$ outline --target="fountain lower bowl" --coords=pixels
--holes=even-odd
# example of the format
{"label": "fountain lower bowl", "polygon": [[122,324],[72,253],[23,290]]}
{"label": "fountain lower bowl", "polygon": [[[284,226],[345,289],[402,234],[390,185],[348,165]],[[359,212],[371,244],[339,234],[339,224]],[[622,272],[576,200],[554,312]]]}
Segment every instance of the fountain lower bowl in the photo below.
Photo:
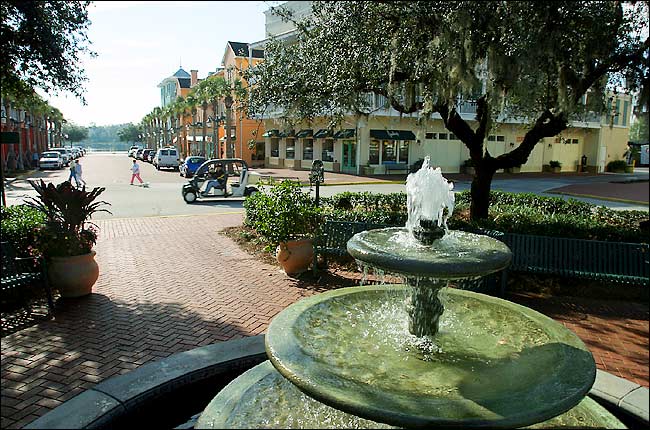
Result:
{"label": "fountain lower bowl", "polygon": [[500,299],[473,292],[445,288],[443,296],[446,310],[441,319],[440,331],[429,343],[426,351],[418,347],[421,340],[409,334],[404,302],[409,295],[409,287],[402,285],[344,288],[303,299],[287,308],[272,320],[266,336],[267,355],[277,370],[303,392],[324,404],[359,417],[403,427],[453,426],[472,427],[521,427],[544,421],[568,411],[582,400],[593,384],[596,372],[594,358],[579,338],[559,323],[531,309]]}
{"label": "fountain lower bowl", "polygon": [[[198,429],[257,428],[313,429],[320,428],[355,428],[378,429],[395,428],[389,425],[364,419],[339,411],[314,400],[300,391],[277,372],[268,360],[243,373],[215,396],[202,413],[194,427]],[[589,397],[585,397],[579,404],[565,413],[527,428],[592,428],[619,429],[626,426],[603,407]]]}
{"label": "fountain lower bowl", "polygon": [[481,277],[505,269],[510,263],[512,256],[510,249],[502,242],[487,236],[452,230],[429,246],[417,242],[405,227],[392,227],[381,229],[370,230],[355,234],[347,243],[347,252],[357,260],[367,265],[380,268],[384,271],[405,276],[441,279],[460,279]]}

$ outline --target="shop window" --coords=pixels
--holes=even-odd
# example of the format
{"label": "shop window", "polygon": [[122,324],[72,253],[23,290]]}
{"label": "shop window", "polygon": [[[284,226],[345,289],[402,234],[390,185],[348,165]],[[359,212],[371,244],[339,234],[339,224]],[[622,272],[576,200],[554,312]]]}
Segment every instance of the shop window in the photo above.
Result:
{"label": "shop window", "polygon": [[403,163],[408,163],[408,156],[409,142],[407,141],[399,141],[398,148],[398,162]]}
{"label": "shop window", "polygon": [[496,136],[492,135],[489,135],[487,140],[489,141],[487,142],[494,142],[496,140]]}
{"label": "shop window", "polygon": [[499,142],[505,142],[505,136],[501,135],[497,135],[496,137],[496,141]]}
{"label": "shop window", "polygon": [[448,138],[448,137],[447,133],[438,133],[438,139],[441,140],[447,140]]}
{"label": "shop window", "polygon": [[458,139],[454,133],[449,133],[449,140],[458,140]]}
{"label": "shop window", "polygon": [[334,143],[333,139],[325,139],[323,143],[322,150],[322,161],[333,162],[334,160]]}
{"label": "shop window", "polygon": [[397,141],[389,140],[383,140],[382,143],[382,163],[387,164],[385,163],[397,162]]}
{"label": "shop window", "polygon": [[277,138],[271,138],[271,157],[279,157],[279,139]]}
{"label": "shop window", "polygon": [[286,159],[294,159],[295,157],[295,139],[291,138],[287,138],[286,141]]}
{"label": "shop window", "polygon": [[304,139],[303,142],[303,150],[302,159],[305,160],[313,160],[313,139]]}
{"label": "shop window", "polygon": [[377,140],[371,140],[369,146],[369,158],[368,163],[371,164],[379,164],[379,152],[380,142]]}
{"label": "shop window", "polygon": [[437,139],[437,133],[429,132],[425,134],[425,139]]}
{"label": "shop window", "polygon": [[572,139],[571,143],[574,144],[578,144],[579,142],[579,140],[577,139]]}

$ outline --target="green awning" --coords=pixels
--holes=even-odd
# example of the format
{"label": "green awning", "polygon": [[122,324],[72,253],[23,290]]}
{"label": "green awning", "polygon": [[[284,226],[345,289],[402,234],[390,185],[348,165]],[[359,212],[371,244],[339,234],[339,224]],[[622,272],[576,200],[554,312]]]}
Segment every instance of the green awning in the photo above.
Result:
{"label": "green awning", "polygon": [[292,128],[291,130],[285,130],[281,132],[280,131],[279,137],[283,138],[288,137],[295,137],[295,132]]}
{"label": "green awning", "polygon": [[263,137],[278,137],[279,135],[279,130],[275,129],[265,132],[262,136]]}
{"label": "green awning", "polygon": [[335,139],[345,139],[350,138],[355,136],[355,129],[345,129],[337,132],[334,136]]}
{"label": "green awning", "polygon": [[319,129],[314,136],[314,138],[319,138],[332,137],[332,133],[330,130],[324,129]]}
{"label": "green awning", "polygon": [[297,138],[301,138],[312,137],[313,133],[313,130],[311,129],[302,129],[304,130],[300,130],[296,135]]}
{"label": "green awning", "polygon": [[371,128],[370,133],[371,138],[374,138],[382,140],[416,140],[416,137],[412,131],[404,130],[372,130]]}

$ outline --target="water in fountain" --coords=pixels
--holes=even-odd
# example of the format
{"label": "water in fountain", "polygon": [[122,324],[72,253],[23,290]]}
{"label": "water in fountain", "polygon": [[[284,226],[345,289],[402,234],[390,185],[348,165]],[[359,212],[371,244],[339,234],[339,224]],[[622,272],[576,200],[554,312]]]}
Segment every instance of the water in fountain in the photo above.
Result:
{"label": "water in fountain", "polygon": [[[241,416],[250,426],[277,427],[379,426],[376,422],[406,427],[452,426],[457,427],[519,427],[554,419],[549,426],[587,424],[593,415],[595,424],[612,425],[600,407],[583,399],[595,380],[594,358],[579,338],[557,322],[526,307],[478,293],[441,287],[449,280],[475,279],[508,266],[512,254],[504,244],[486,236],[451,231],[439,237],[438,232],[447,230],[445,218],[453,212],[453,190],[437,169],[431,169],[428,158],[418,173],[409,177],[409,222],[406,227],[374,230],[356,234],[348,243],[348,252],[363,266],[406,278],[406,285],[386,285],[343,288],[302,299],[275,316],[265,336],[268,361],[239,377],[214,398],[196,427],[242,426]],[[428,348],[413,348],[424,339]],[[557,422],[557,415],[568,416],[568,421]],[[445,312],[431,310],[444,304]],[[426,199],[429,195],[435,196],[436,204]],[[424,237],[424,242],[411,239],[415,236]]]}

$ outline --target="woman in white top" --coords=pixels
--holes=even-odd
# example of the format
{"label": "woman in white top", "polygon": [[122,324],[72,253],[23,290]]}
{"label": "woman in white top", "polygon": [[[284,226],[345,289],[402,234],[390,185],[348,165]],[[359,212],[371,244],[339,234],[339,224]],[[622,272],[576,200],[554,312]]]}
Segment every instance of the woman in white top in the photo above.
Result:
{"label": "woman in white top", "polygon": [[136,177],[142,185],[143,181],[140,176],[140,167],[135,159],[134,158],[133,163],[131,170],[132,170],[132,175],[130,185],[133,185],[133,182]]}

